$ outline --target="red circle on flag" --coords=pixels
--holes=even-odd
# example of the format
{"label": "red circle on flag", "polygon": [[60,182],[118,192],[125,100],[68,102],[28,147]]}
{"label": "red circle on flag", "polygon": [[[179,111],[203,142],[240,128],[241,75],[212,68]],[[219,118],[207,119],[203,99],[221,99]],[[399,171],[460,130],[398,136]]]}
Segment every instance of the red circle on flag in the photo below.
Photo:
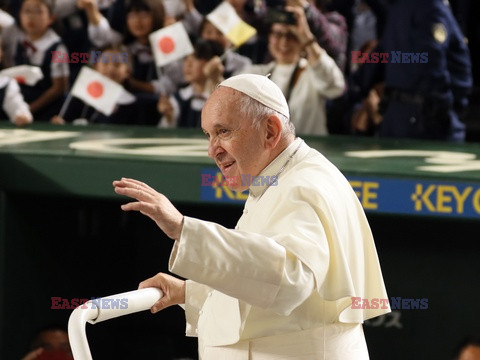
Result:
{"label": "red circle on flag", "polygon": [[161,51],[166,54],[173,52],[175,48],[175,43],[173,39],[169,36],[163,36],[158,42],[158,46]]}
{"label": "red circle on flag", "polygon": [[26,82],[26,81],[25,77],[21,76],[19,76],[15,77],[15,78],[19,85],[20,84],[25,84]]}
{"label": "red circle on flag", "polygon": [[98,98],[102,96],[104,91],[103,86],[100,82],[96,81],[91,81],[87,86],[87,92],[90,96],[94,98]]}

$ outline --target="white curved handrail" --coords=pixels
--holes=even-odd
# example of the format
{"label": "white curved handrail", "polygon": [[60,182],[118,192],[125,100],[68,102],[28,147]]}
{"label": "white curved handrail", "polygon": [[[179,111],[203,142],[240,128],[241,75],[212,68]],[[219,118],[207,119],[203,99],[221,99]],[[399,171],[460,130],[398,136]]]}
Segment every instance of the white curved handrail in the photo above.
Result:
{"label": "white curved handrail", "polygon": [[114,318],[149,309],[163,296],[162,291],[156,288],[146,288],[118,294],[110,296],[91,300],[75,309],[70,316],[68,324],[68,334],[73,356],[77,360],[92,360],[87,338],[85,328],[87,322],[93,324]]}

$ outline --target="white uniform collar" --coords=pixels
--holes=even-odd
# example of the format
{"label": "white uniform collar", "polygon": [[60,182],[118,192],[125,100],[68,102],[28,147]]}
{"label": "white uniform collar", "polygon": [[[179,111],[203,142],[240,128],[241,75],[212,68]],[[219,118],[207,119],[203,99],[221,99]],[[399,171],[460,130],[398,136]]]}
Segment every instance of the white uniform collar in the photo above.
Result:
{"label": "white uniform collar", "polygon": [[[48,29],[43,36],[38,39],[34,41],[31,41],[34,46],[36,47],[37,51],[42,52],[44,52],[56,42],[60,41],[60,37],[56,34],[54,30],[50,29]],[[29,40],[26,34],[25,35],[25,40]]]}
{"label": "white uniform collar", "polygon": [[268,165],[264,168],[256,179],[252,181],[249,190],[249,195],[254,198],[262,196],[265,191],[271,186],[276,186],[281,179],[281,175],[291,163],[291,159],[296,156],[300,156],[298,151],[302,150],[302,153],[308,151],[308,149],[302,138],[297,138],[282,152]]}

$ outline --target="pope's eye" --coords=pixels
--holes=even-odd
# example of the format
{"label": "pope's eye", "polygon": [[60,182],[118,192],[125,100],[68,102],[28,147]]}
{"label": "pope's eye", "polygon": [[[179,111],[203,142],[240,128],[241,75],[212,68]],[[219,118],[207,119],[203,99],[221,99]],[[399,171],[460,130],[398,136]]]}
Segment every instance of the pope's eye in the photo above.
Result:
{"label": "pope's eye", "polygon": [[217,133],[219,136],[226,135],[230,133],[230,130],[226,129],[219,129],[217,132]]}

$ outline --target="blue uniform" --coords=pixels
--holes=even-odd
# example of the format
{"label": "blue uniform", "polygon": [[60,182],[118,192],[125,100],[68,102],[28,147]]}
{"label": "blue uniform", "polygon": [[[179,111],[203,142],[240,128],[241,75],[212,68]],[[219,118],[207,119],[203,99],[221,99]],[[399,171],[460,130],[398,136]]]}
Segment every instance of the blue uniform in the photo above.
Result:
{"label": "blue uniform", "polygon": [[382,43],[382,50],[390,54],[385,69],[386,105],[383,119],[379,132],[380,136],[391,137],[402,137],[462,141],[465,137],[465,126],[459,119],[459,114],[467,105],[467,97],[472,84],[471,63],[469,51],[464,37],[447,2],[440,0],[399,0],[391,2]]}

